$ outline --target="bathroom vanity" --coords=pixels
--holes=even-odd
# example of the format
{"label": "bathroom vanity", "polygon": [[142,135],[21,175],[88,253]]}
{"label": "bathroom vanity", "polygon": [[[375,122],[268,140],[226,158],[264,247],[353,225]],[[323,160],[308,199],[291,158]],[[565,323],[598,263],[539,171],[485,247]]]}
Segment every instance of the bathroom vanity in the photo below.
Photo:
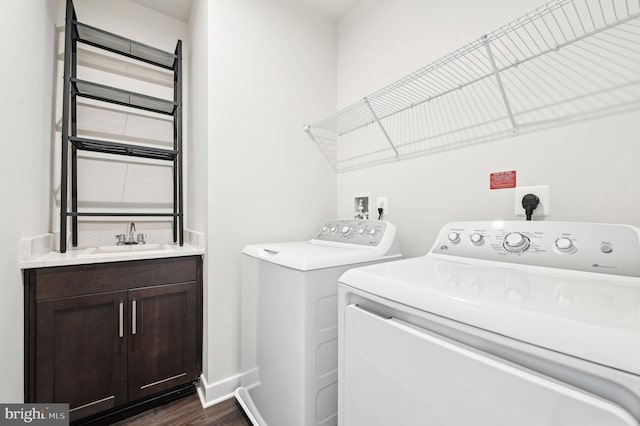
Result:
{"label": "bathroom vanity", "polygon": [[71,422],[81,419],[100,419],[104,414],[111,415],[142,408],[193,390],[201,371],[202,333],[202,255],[184,256],[92,263],[90,257],[84,263],[66,266],[40,267],[24,270],[25,294],[25,402],[69,402]]}

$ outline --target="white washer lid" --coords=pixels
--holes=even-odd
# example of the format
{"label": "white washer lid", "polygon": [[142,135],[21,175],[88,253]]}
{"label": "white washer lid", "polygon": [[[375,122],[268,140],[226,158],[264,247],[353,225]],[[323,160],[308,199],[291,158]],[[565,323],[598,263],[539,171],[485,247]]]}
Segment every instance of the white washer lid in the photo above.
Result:
{"label": "white washer lid", "polygon": [[306,241],[279,243],[273,243],[249,245],[244,248],[242,252],[247,255],[276,264],[304,271],[368,262],[388,258],[399,257],[399,255],[386,256],[386,250],[378,247],[370,247],[351,244],[326,242],[314,240]]}
{"label": "white washer lid", "polygon": [[508,265],[499,262],[458,259],[452,261],[426,256],[352,269],[343,274],[339,281],[344,284],[399,303],[525,342],[639,375],[640,368],[640,279],[636,278],[522,265]]}

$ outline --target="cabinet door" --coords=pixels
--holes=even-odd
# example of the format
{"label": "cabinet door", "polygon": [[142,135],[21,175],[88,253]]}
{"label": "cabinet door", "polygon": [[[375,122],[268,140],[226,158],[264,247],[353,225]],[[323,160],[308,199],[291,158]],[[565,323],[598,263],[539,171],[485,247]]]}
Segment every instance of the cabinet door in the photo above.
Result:
{"label": "cabinet door", "polygon": [[197,283],[192,282],[129,290],[129,303],[131,311],[131,319],[129,345],[129,399],[133,401],[195,380],[198,373],[197,328]]}
{"label": "cabinet door", "polygon": [[36,361],[36,402],[54,402],[69,403],[71,420],[78,419],[113,407],[126,402],[127,398],[126,378],[127,352],[126,326],[127,291],[66,298],[37,302]]}

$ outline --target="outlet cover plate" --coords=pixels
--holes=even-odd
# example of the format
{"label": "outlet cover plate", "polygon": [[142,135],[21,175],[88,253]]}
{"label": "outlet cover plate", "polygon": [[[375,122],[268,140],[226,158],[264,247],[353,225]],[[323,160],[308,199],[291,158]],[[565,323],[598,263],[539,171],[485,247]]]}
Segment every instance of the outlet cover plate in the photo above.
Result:
{"label": "outlet cover plate", "polygon": [[525,211],[522,205],[522,198],[527,194],[533,194],[539,197],[540,202],[537,208],[533,211],[532,218],[549,216],[550,212],[550,189],[549,185],[541,185],[537,186],[530,186],[516,187],[514,193],[514,203],[515,215],[523,217],[525,216]]}

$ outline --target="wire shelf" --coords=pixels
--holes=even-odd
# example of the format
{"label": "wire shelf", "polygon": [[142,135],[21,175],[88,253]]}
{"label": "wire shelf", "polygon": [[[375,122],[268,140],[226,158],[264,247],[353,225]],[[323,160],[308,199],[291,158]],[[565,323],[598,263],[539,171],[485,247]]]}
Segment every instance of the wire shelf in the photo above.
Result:
{"label": "wire shelf", "polygon": [[640,0],[554,0],[538,8],[369,96],[313,124],[305,126],[305,130],[338,172],[346,171],[488,141],[558,125],[640,108]]}

